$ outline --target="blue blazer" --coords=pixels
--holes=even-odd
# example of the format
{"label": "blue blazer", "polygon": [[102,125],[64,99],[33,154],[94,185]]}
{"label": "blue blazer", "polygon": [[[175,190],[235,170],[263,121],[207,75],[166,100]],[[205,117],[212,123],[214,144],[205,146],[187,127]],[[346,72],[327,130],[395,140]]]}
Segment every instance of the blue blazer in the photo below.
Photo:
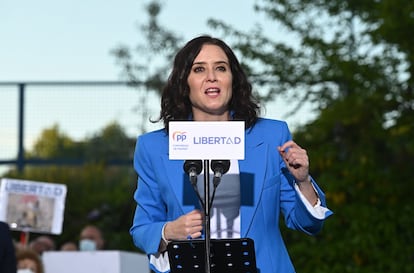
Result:
{"label": "blue blazer", "polygon": [[[254,126],[245,130],[245,160],[239,160],[241,191],[241,237],[247,237],[254,240],[258,273],[284,273],[295,272],[279,229],[280,212],[284,216],[285,224],[290,228],[303,231],[307,234],[316,234],[322,227],[324,219],[317,219],[310,214],[294,188],[294,179],[287,170],[283,161],[276,148],[292,138],[286,123],[281,121],[260,118]],[[165,130],[157,130],[138,137],[134,157],[134,167],[138,175],[138,186],[133,198],[138,202],[130,233],[136,246],[148,254],[156,254],[160,244],[162,227],[166,222],[175,220],[182,215],[199,207],[199,202],[188,179],[188,175],[183,172],[183,160],[169,160],[168,135]],[[316,184],[312,181],[319,195],[322,206],[326,206],[324,194]],[[329,216],[330,212],[324,217]]]}

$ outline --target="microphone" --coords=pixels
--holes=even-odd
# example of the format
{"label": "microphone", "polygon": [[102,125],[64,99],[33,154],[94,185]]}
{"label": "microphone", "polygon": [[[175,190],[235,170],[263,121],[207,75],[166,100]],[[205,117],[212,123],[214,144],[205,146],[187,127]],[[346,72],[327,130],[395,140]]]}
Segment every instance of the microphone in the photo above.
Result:
{"label": "microphone", "polygon": [[183,168],[184,170],[189,176],[190,181],[193,186],[197,184],[197,176],[201,173],[202,169],[202,160],[186,160],[184,163]]}
{"label": "microphone", "polygon": [[205,204],[202,199],[198,190],[197,185],[197,177],[201,172],[203,167],[202,166],[202,160],[186,160],[184,163],[183,168],[185,172],[189,175],[189,179],[198,198],[200,203],[204,210],[205,210]]}
{"label": "microphone", "polygon": [[221,180],[222,175],[228,172],[228,171],[230,167],[230,160],[212,160],[211,163],[211,169],[214,173],[213,181],[214,187],[217,187]]}

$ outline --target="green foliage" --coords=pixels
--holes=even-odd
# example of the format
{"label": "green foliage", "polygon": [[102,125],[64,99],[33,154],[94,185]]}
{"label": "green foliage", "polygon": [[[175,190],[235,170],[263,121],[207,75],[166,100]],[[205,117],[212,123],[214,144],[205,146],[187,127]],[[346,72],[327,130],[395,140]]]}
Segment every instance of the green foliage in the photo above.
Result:
{"label": "green foliage", "polygon": [[63,132],[61,132],[59,126],[56,124],[50,128],[44,129],[39,137],[35,143],[32,151],[28,152],[27,157],[31,158],[35,157],[42,158],[68,158],[66,159],[80,158],[82,155],[82,146],[74,141],[67,135]]}
{"label": "green foliage", "polygon": [[117,122],[112,122],[102,129],[102,131],[82,141],[75,141],[61,131],[57,124],[49,128],[44,129],[34,145],[33,150],[27,152],[27,158],[32,159],[74,159],[81,163],[86,162],[109,162],[113,163],[116,161],[121,163],[132,158],[135,144],[135,139],[130,139],[126,134],[121,126]]}
{"label": "green foliage", "polygon": [[[409,174],[410,170],[409,162],[401,164],[393,160],[396,156],[394,146],[396,139],[392,137],[392,129],[384,130],[369,110],[364,112],[365,116],[354,114],[362,111],[354,107],[355,103],[350,99],[323,111],[317,121],[303,127],[295,133],[295,139],[309,151],[312,172],[326,192],[329,207],[336,213],[328,220],[322,233],[315,238],[307,238],[289,234],[288,244],[297,267],[302,272],[312,272],[316,268],[318,272],[409,272],[413,271],[412,258],[414,237],[409,227],[414,223],[410,212],[413,208],[410,193],[413,187],[408,181],[412,180]],[[405,155],[412,162],[414,153]],[[310,244],[316,251],[308,251]],[[312,265],[315,257],[318,262]]]}
{"label": "green foliage", "polygon": [[84,144],[85,148],[85,158],[86,160],[95,162],[110,161],[128,159],[132,158],[134,150],[135,139],[129,139],[124,130],[120,125],[115,122],[108,124],[100,133],[95,135],[91,138]]}
{"label": "green foliage", "polygon": [[413,7],[412,1],[348,1],[326,1],[264,0],[256,2],[256,9],[281,25],[291,35],[295,37],[297,44],[292,45],[266,37],[259,31],[246,33],[232,28],[218,20],[210,20],[210,25],[236,41],[234,48],[239,51],[255,85],[261,89],[262,98],[266,100],[282,95],[293,104],[293,112],[307,102],[311,102],[319,114],[315,120],[298,128],[294,133],[295,140],[309,151],[312,173],[326,193],[329,207],[336,213],[328,220],[322,233],[315,237],[310,237],[284,229],[284,234],[294,263],[299,272],[413,272],[414,237],[410,229],[414,222],[410,212],[413,208],[410,194],[413,190],[412,165],[414,158],[414,136],[413,47],[411,32],[414,26]]}

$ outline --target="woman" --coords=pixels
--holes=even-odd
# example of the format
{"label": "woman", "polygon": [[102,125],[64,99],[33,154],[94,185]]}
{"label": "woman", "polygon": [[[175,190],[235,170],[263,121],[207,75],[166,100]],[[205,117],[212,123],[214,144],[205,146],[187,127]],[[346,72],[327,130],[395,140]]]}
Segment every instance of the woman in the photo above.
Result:
{"label": "woman", "polygon": [[44,273],[44,269],[42,260],[40,255],[35,251],[29,248],[23,248],[18,250],[17,250],[16,254],[17,266],[17,273]]}
{"label": "woman", "polygon": [[149,255],[151,269],[157,272],[169,272],[169,266],[166,245],[169,241],[203,237],[203,215],[194,193],[188,194],[189,181],[182,168],[183,162],[179,160],[168,160],[168,125],[170,121],[229,121],[236,120],[245,122],[245,160],[232,162],[230,172],[222,177],[222,181],[217,190],[211,213],[212,238],[250,238],[254,240],[257,267],[260,273],[283,272],[295,272],[281,236],[279,225],[280,211],[284,216],[288,227],[302,231],[308,234],[314,234],[321,230],[323,222],[331,213],[326,207],[324,195],[310,176],[307,152],[292,140],[286,123],[281,121],[258,118],[259,107],[252,95],[252,87],[233,52],[223,41],[207,36],[200,36],[188,42],[176,55],[173,68],[162,95],[160,118],[166,128],[142,135],[138,138],[134,157],[134,166],[138,176],[138,186],[134,195],[137,205],[132,227],[130,231],[135,245]]}

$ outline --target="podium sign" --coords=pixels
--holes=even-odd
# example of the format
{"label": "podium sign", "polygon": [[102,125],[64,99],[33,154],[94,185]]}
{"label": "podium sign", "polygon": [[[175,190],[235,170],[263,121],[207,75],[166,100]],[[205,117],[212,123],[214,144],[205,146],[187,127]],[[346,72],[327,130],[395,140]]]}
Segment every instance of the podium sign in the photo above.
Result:
{"label": "podium sign", "polygon": [[214,122],[180,121],[169,122],[169,158],[173,160],[202,159],[200,160],[221,159],[238,159],[243,160],[245,143],[244,134],[245,125],[243,121]]}

